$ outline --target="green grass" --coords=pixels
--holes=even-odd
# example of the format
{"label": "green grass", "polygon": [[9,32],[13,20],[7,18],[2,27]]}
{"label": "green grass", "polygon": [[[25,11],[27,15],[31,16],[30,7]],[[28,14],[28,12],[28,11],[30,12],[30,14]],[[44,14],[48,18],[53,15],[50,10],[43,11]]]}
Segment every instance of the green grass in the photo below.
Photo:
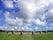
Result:
{"label": "green grass", "polygon": [[20,40],[21,36],[22,35],[12,34],[0,33],[0,40]]}
{"label": "green grass", "polygon": [[39,34],[33,35],[34,40],[53,40],[53,31],[52,33],[44,34]]}
{"label": "green grass", "polygon": [[8,34],[1,32],[0,33],[0,40],[53,40],[53,31],[52,33],[42,34],[36,34],[32,35],[28,33],[22,35],[16,34]]}

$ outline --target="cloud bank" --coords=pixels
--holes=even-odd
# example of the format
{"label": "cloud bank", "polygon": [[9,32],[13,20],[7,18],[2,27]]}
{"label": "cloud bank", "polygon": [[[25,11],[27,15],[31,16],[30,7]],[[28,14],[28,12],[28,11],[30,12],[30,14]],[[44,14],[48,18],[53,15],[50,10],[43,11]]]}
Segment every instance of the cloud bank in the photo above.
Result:
{"label": "cloud bank", "polygon": [[[7,11],[6,11],[4,15],[5,17],[5,21],[8,26],[11,25],[9,26],[13,26],[20,27],[20,25],[23,30],[26,28],[27,31],[29,29],[27,28],[32,25],[33,22],[35,25],[42,26],[47,26],[49,24],[47,24],[49,21],[50,26],[53,26],[52,23],[53,25],[53,23],[50,22],[53,21],[53,1],[51,0],[19,0],[15,1],[17,0],[13,1],[15,0],[11,1],[6,1],[8,0],[4,1],[2,0],[3,3],[6,9],[13,9],[15,10],[11,12]],[[14,12],[16,9],[13,8],[20,8],[20,11],[18,12]],[[11,15],[13,14],[13,12],[16,17],[14,19]],[[26,25],[27,27],[25,27]],[[32,30],[31,28],[30,30]],[[38,28],[37,27],[37,29],[38,29]]]}

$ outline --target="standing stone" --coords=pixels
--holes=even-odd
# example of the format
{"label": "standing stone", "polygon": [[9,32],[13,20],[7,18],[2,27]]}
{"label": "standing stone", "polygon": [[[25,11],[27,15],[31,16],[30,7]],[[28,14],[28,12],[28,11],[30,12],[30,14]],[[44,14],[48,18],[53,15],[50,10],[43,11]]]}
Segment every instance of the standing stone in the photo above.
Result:
{"label": "standing stone", "polygon": [[32,32],[32,36],[34,33],[35,32]]}
{"label": "standing stone", "polygon": [[8,30],[6,33],[8,34]]}
{"label": "standing stone", "polygon": [[14,34],[13,30],[12,33],[13,34]]}
{"label": "standing stone", "polygon": [[22,32],[19,34],[22,35]]}

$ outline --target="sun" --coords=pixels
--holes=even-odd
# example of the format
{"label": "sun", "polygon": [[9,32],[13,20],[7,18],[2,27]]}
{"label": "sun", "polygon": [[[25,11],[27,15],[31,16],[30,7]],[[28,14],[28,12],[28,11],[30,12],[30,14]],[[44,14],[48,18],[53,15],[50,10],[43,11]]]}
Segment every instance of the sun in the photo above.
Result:
{"label": "sun", "polygon": [[31,12],[33,12],[34,11],[36,6],[35,5],[34,3],[28,3],[27,5],[27,9]]}

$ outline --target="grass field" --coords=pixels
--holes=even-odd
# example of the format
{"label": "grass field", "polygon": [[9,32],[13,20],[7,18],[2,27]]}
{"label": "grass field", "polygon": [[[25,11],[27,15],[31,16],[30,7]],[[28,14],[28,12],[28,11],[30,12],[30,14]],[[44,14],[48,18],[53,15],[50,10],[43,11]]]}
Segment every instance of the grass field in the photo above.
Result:
{"label": "grass field", "polygon": [[53,40],[53,32],[45,34],[39,34],[35,33],[34,35],[29,34],[31,33],[26,33],[22,35],[16,34],[8,34],[1,32],[0,33],[0,40]]}

